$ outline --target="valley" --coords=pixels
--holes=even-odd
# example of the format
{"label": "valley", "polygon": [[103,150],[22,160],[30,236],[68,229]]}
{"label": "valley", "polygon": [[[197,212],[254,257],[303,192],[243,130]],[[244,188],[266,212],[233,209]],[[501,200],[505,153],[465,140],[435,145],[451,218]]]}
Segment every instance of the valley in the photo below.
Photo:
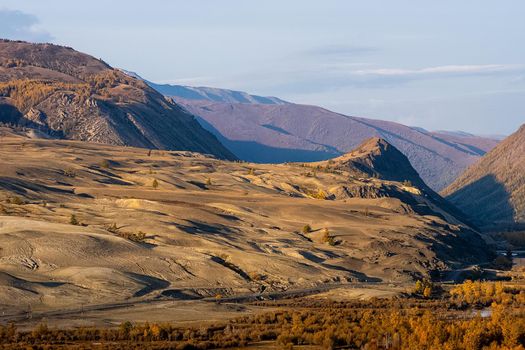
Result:
{"label": "valley", "polygon": [[[439,203],[429,198],[414,185],[358,175],[324,166],[302,164],[266,165],[224,161],[189,152],[164,151],[57,140],[28,139],[24,134],[3,129],[0,148],[2,163],[0,174],[0,235],[2,276],[0,302],[5,313],[24,317],[29,306],[33,313],[52,319],[53,311],[84,308],[88,314],[89,307],[102,308],[130,310],[136,305],[222,298],[233,301],[267,296],[272,298],[289,293],[317,293],[333,288],[363,288],[363,295],[377,295],[378,286],[389,286],[387,294],[411,284],[413,280],[489,261],[493,258],[480,236]],[[364,153],[376,150],[374,141],[362,149]],[[141,318],[141,311],[129,313],[130,319]],[[172,319],[165,315],[162,320],[177,320],[176,311]],[[14,297],[18,301],[16,305],[9,304]]]}

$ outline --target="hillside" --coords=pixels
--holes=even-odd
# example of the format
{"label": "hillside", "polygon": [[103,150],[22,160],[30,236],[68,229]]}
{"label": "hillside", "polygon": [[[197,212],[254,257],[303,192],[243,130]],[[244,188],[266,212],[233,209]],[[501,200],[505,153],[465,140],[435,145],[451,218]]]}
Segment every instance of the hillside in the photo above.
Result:
{"label": "hillside", "polygon": [[462,174],[456,181],[443,191],[443,195],[476,221],[480,225],[490,230],[499,229],[510,229],[525,225],[525,124],[518,131],[504,140],[500,144]]}
{"label": "hillside", "polygon": [[115,305],[121,302],[131,303],[196,299],[218,295],[227,296],[317,288],[352,283],[401,283],[493,258],[480,236],[432,201],[416,185],[384,180],[379,177],[357,176],[353,172],[327,168],[318,164],[254,164],[224,161],[189,152],[172,152],[71,141],[32,139],[4,130],[0,139],[0,270],[0,304],[4,310],[31,305],[36,310],[62,309],[87,304]]}
{"label": "hillside", "polygon": [[221,158],[234,159],[235,157],[211,134],[202,128],[193,116],[138,79],[129,76],[90,56],[66,47],[48,44],[37,44],[0,40],[0,123],[23,126],[38,130],[53,137],[118,145],[135,146],[149,148],[187,150],[211,154]]}
{"label": "hillside", "polygon": [[434,133],[392,122],[347,116],[314,106],[292,104],[272,105],[254,104],[222,103],[174,98],[177,102],[198,117],[203,126],[212,132],[239,158],[248,161],[264,163],[277,163],[291,161],[303,162],[324,160],[336,157],[350,151],[370,137],[379,137],[385,139],[406,155],[423,180],[435,190],[441,190],[453,181],[466,167],[474,162],[497,144],[497,140],[469,135]]}

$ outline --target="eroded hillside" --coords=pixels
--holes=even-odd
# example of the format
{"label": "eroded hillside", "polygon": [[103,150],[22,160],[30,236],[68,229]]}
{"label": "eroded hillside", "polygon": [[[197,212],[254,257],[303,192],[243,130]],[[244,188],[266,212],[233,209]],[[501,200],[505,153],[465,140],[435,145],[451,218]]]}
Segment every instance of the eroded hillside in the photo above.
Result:
{"label": "eroded hillside", "polygon": [[30,304],[35,308],[55,308],[82,303],[93,304],[154,297],[195,297],[286,290],[353,281],[400,282],[427,275],[432,271],[444,271],[490,258],[490,253],[478,235],[447,212],[430,201],[413,185],[367,177],[355,177],[348,172],[309,164],[265,165],[223,161],[194,153],[163,151],[56,140],[32,140],[4,131],[0,143],[0,270],[0,303],[7,308],[14,299],[19,306]]}
{"label": "eroded hillside", "polygon": [[92,57],[69,48],[50,44],[34,44],[4,40],[0,40],[0,123],[26,126],[54,137],[118,145],[135,146],[148,148],[188,150],[215,155],[221,158],[236,159],[212,134],[202,128],[192,115],[185,111],[140,80],[129,76]]}

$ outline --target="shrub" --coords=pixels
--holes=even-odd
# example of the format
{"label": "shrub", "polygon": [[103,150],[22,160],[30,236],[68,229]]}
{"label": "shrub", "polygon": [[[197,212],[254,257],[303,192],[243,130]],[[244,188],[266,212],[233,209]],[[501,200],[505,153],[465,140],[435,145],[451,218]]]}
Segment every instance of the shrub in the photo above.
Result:
{"label": "shrub", "polygon": [[319,189],[316,193],[312,193],[308,194],[311,195],[309,196],[316,199],[325,200],[329,197],[327,195],[322,189]]}
{"label": "shrub", "polygon": [[312,227],[308,224],[306,225],[302,228],[302,233],[304,234],[311,233],[312,231]]}
{"label": "shrub", "polygon": [[75,169],[71,168],[66,168],[68,169],[63,170],[63,175],[68,177],[75,178],[77,174],[76,173]]}
{"label": "shrub", "polygon": [[248,275],[252,281],[262,281],[264,280],[266,276],[263,274],[256,272],[250,272]]}
{"label": "shrub", "polygon": [[333,246],[336,244],[335,238],[332,236],[327,228],[324,228],[323,231],[322,242],[330,245]]}
{"label": "shrub", "polygon": [[77,218],[75,214],[71,214],[69,222],[72,225],[76,225],[76,226],[80,225],[80,223]]}
{"label": "shrub", "polygon": [[155,178],[152,183],[152,185],[153,189],[157,190],[156,189],[158,188],[159,184],[157,180]]}
{"label": "shrub", "polygon": [[420,280],[416,281],[413,293],[416,294],[421,295],[426,298],[430,298],[431,295],[434,289],[434,287],[433,283],[429,280],[424,279],[426,280]]}
{"label": "shrub", "polygon": [[110,167],[110,164],[108,160],[103,160],[100,164],[101,168],[105,168],[106,169]]}
{"label": "shrub", "polygon": [[206,185],[211,186],[212,184],[212,182],[210,178],[208,176],[206,180]]}
{"label": "shrub", "polygon": [[142,231],[138,231],[137,233],[129,232],[125,232],[120,230],[114,222],[112,225],[106,226],[106,230],[111,233],[115,234],[123,238],[127,239],[131,241],[141,243],[142,241],[143,243],[146,238],[146,233]]}
{"label": "shrub", "polygon": [[116,223],[112,223],[114,224],[107,225],[105,228],[108,232],[113,233],[115,234],[119,232],[119,228],[117,227]]}
{"label": "shrub", "polygon": [[21,198],[16,196],[12,196],[14,197],[8,197],[6,201],[7,203],[17,205],[23,205],[27,203]]}

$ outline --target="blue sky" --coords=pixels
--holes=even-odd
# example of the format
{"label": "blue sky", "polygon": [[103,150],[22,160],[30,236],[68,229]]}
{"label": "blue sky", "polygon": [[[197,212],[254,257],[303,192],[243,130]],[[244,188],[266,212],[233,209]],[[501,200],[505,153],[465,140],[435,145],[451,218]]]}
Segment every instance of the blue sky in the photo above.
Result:
{"label": "blue sky", "polygon": [[0,36],[33,41],[47,41],[66,45],[101,58],[114,66],[134,71],[154,82],[229,88],[264,95],[273,95],[294,102],[319,105],[341,113],[391,120],[432,130],[463,130],[480,134],[509,134],[525,121],[525,4],[522,0],[487,1],[481,0],[408,1],[294,0],[193,0],[189,1],[165,0],[132,1],[0,0]]}

